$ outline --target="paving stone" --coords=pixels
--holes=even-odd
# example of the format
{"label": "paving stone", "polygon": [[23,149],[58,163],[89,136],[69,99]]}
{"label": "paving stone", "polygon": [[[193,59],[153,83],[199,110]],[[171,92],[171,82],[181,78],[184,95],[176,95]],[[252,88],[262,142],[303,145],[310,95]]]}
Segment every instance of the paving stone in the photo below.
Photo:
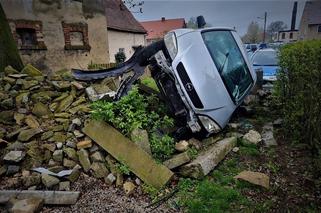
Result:
{"label": "paving stone", "polygon": [[63,166],[68,168],[71,169],[75,166],[76,166],[77,163],[75,161],[65,158],[63,160]]}
{"label": "paving stone", "polygon": [[79,161],[84,171],[87,172],[89,171],[91,165],[90,162],[89,158],[88,153],[85,149],[81,149],[77,152],[79,160]]}
{"label": "paving stone", "polygon": [[77,143],[77,148],[80,149],[90,148],[92,145],[92,141],[90,140],[84,140]]}
{"label": "paving stone", "polygon": [[38,128],[34,129],[29,129],[23,130],[19,133],[18,138],[19,141],[25,142],[30,140],[31,138],[40,133],[42,133],[42,129]]}
{"label": "paving stone", "polygon": [[25,123],[31,128],[39,128],[40,124],[39,126],[39,123],[35,117],[31,115],[29,115],[25,117]]}
{"label": "paving stone", "polygon": [[246,143],[254,144],[258,144],[262,139],[260,134],[256,131],[255,130],[251,130],[243,136],[243,141]]}
{"label": "paving stone", "polygon": [[194,178],[202,178],[207,175],[211,171],[218,165],[220,161],[224,159],[226,155],[230,152],[235,145],[236,145],[237,139],[236,137],[230,137],[217,142],[202,152],[198,154],[197,158],[191,162],[181,167],[179,171],[181,175]]}
{"label": "paving stone", "polygon": [[251,183],[257,185],[261,186],[267,189],[269,189],[269,178],[266,174],[258,172],[246,171],[242,171],[242,172],[235,176],[234,178],[236,179],[240,179]]}
{"label": "paving stone", "polygon": [[53,160],[57,161],[58,162],[62,162],[63,160],[63,150],[56,150],[55,152],[54,150],[53,156]]}
{"label": "paving stone", "polygon": [[51,114],[51,112],[48,107],[44,104],[40,102],[39,102],[35,104],[33,108],[32,113],[38,117],[46,116]]}
{"label": "paving stone", "polygon": [[28,176],[22,178],[23,185],[26,187],[34,186],[35,185],[39,185],[41,182],[41,175],[37,174]]}
{"label": "paving stone", "polygon": [[58,182],[60,182],[58,178],[51,176],[47,174],[43,174],[41,175],[42,183],[48,188],[50,188],[58,184],[60,183]]}
{"label": "paving stone", "polygon": [[25,157],[25,152],[21,151],[11,151],[5,155],[3,159],[4,160],[8,162],[18,163],[19,162]]}
{"label": "paving stone", "polygon": [[107,175],[104,179],[105,183],[109,185],[111,185],[116,181],[116,177],[111,173]]}
{"label": "paving stone", "polygon": [[158,189],[162,187],[169,181],[173,174],[168,168],[163,165],[156,163],[154,159],[137,145],[124,136],[119,132],[115,129],[106,123],[101,121],[93,121],[88,122],[83,131],[86,134],[110,154],[117,159],[120,160],[129,167],[132,172],[142,179],[145,183],[150,185]]}
{"label": "paving stone", "polygon": [[136,187],[134,183],[133,185],[133,183],[128,181],[129,182],[125,182],[123,185],[124,190],[126,194],[126,195],[130,195],[134,193]]}
{"label": "paving stone", "polygon": [[131,133],[131,140],[134,142],[145,151],[149,154],[151,155],[152,154],[149,139],[148,134],[146,130],[136,129]]}
{"label": "paving stone", "polygon": [[97,151],[98,152],[93,153],[90,157],[93,162],[105,162],[103,155],[102,156],[101,152]]}
{"label": "paving stone", "polygon": [[188,149],[189,143],[187,141],[183,140],[175,144],[175,149],[180,152],[183,152],[187,150]]}
{"label": "paving stone", "polygon": [[18,213],[30,213],[39,212],[42,208],[43,204],[43,200],[42,198],[34,197],[29,197],[31,198],[21,199],[17,199],[13,198],[9,200],[9,205],[12,206],[9,210],[9,212]]}
{"label": "paving stone", "polygon": [[59,142],[57,144],[56,143],[57,149],[61,149],[63,147],[63,143],[61,142]]}
{"label": "paving stone", "polygon": [[172,169],[173,169],[182,165],[186,163],[190,162],[191,159],[188,153],[186,152],[173,156],[171,159],[165,161],[164,163],[163,161],[163,166],[164,164],[167,168]]}
{"label": "paving stone", "polygon": [[9,165],[7,166],[6,175],[9,176],[13,175],[19,172],[20,168],[20,166],[14,165]]}
{"label": "paving stone", "polygon": [[75,149],[71,148],[67,147],[69,148],[65,148],[63,149],[64,153],[68,156],[67,157],[75,161],[78,161],[78,157]]}
{"label": "paving stone", "polygon": [[68,180],[71,182],[75,182],[79,177],[81,173],[80,170],[82,168],[78,165],[77,165],[72,169],[72,173],[68,176]]}
{"label": "paving stone", "polygon": [[104,163],[97,162],[93,162],[90,168],[93,172],[93,176],[97,178],[102,178],[106,177],[109,173],[109,172]]}
{"label": "paving stone", "polygon": [[59,190],[62,191],[70,191],[70,182],[68,181],[62,181],[64,182],[60,182],[59,185]]}
{"label": "paving stone", "polygon": [[262,135],[261,133],[263,144],[268,147],[272,146],[276,146],[277,144],[277,143],[274,137],[273,131],[274,131],[273,125],[272,123],[268,123],[264,125],[262,129]]}
{"label": "paving stone", "polygon": [[24,119],[25,119],[25,115],[20,113],[14,113],[14,118],[17,124],[20,125],[22,124]]}
{"label": "paving stone", "polygon": [[41,71],[40,71],[36,68],[30,64],[27,64],[23,69],[21,72],[21,73],[26,74],[29,76],[33,76],[31,77],[37,76],[41,76],[43,75]]}

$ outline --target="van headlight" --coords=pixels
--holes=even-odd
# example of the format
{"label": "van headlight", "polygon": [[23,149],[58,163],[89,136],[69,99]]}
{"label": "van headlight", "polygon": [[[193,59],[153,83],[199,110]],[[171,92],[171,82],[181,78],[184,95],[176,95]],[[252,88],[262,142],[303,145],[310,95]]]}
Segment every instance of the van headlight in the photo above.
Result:
{"label": "van headlight", "polygon": [[166,34],[164,38],[165,45],[170,56],[173,61],[174,59],[177,54],[177,43],[176,36],[174,32],[173,32]]}
{"label": "van headlight", "polygon": [[212,133],[216,133],[220,131],[221,129],[215,122],[206,116],[198,116],[199,119],[204,127],[207,131],[207,132]]}

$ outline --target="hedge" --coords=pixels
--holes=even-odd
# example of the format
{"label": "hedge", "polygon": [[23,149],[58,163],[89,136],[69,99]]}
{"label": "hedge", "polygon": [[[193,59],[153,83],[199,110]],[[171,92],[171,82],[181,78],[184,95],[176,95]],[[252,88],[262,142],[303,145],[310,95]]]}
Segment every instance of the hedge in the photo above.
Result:
{"label": "hedge", "polygon": [[307,143],[312,149],[314,155],[320,156],[321,152],[321,40],[314,40],[310,41],[303,41],[287,45],[281,48],[279,55],[280,70],[278,76],[275,88],[275,92],[277,99],[281,105],[281,113],[283,114],[284,122],[284,129],[287,135],[287,138],[294,142]]}

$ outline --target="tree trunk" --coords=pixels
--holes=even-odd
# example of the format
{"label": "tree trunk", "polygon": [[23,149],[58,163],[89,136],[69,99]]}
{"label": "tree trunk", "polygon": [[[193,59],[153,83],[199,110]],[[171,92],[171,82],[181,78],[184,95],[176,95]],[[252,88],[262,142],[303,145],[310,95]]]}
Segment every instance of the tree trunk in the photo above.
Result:
{"label": "tree trunk", "polygon": [[16,43],[11,32],[9,24],[7,20],[3,9],[1,3],[0,4],[0,72],[3,72],[4,68],[9,65],[18,70],[22,70],[23,66],[23,64],[18,51]]}

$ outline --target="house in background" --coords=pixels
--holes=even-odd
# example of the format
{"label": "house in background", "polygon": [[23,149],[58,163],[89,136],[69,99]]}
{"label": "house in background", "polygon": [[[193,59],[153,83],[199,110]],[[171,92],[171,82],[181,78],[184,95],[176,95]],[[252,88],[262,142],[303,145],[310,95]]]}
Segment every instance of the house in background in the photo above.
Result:
{"label": "house in background", "polygon": [[298,30],[282,30],[284,31],[279,31],[277,35],[277,41],[280,42],[287,43],[294,42],[298,40]]}
{"label": "house in background", "polygon": [[294,28],[296,28],[297,6],[298,2],[294,2],[292,13],[291,23],[291,27],[290,30],[283,30],[278,32],[277,35],[277,40],[275,41],[286,43],[294,42],[298,40],[298,30]]}
{"label": "house in background", "polygon": [[165,19],[165,17],[162,17],[161,20],[149,21],[141,22],[142,26],[146,29],[147,33],[147,38],[146,36],[147,44],[153,43],[151,42],[157,41],[163,38],[166,33],[172,30],[178,29],[181,28],[186,28],[185,18],[171,19]]}
{"label": "house in background", "polygon": [[55,71],[66,68],[87,68],[87,66],[92,60],[96,63],[109,63],[107,32],[107,26],[104,7],[104,0],[80,0],[57,1],[34,0],[30,1],[22,0],[0,0],[2,6],[9,22],[14,38],[17,42],[21,57],[24,63],[32,63],[38,68],[48,72]]}
{"label": "house in background", "polygon": [[123,3],[122,0],[106,0],[106,14],[108,34],[109,54],[109,62],[115,62],[115,54],[119,52],[124,52],[127,59],[132,56],[136,48],[141,45],[143,46],[146,45],[146,31],[140,23],[136,20],[132,14]]}
{"label": "house in background", "polygon": [[305,3],[305,7],[303,11],[303,12],[299,29],[299,39],[302,40],[321,39],[321,1],[308,1]]}

